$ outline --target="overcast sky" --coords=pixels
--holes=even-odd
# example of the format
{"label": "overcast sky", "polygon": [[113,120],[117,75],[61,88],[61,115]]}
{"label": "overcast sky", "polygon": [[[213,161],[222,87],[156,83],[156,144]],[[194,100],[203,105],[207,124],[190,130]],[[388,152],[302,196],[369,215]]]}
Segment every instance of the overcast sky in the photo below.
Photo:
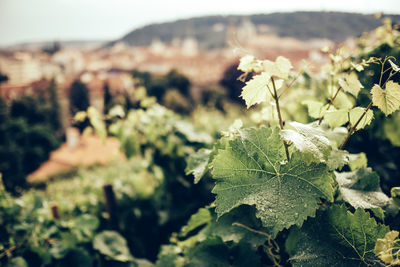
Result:
{"label": "overcast sky", "polygon": [[22,42],[33,41],[83,39],[89,40],[94,39],[108,40],[120,37],[133,29],[155,22],[164,22],[184,18],[206,15],[223,14],[243,14],[300,11],[310,10],[315,11],[340,11],[369,13],[382,12],[394,14],[400,14],[400,0],[337,0],[333,1],[325,0],[300,0],[296,1],[282,0],[160,0],[0,0],[0,46],[10,45]]}

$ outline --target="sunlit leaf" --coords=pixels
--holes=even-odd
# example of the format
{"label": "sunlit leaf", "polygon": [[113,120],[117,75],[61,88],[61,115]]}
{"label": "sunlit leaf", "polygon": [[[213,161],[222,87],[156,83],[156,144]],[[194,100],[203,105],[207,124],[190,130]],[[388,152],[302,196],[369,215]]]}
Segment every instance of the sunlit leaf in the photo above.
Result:
{"label": "sunlit leaf", "polygon": [[290,122],[286,128],[286,129],[281,131],[281,135],[284,140],[293,144],[298,150],[302,152],[305,159],[306,163],[315,162],[319,163],[319,162],[327,160],[331,150],[330,142],[321,129],[314,125],[307,124],[303,124],[296,122]]}
{"label": "sunlit leaf", "polygon": [[[351,125],[354,126],[358,121],[362,114],[364,113],[365,109],[365,108],[360,107],[356,107],[349,111],[349,120]],[[373,111],[370,109],[369,109],[358,124],[356,128],[356,130],[358,130],[362,129],[366,126],[370,124],[373,118]]]}
{"label": "sunlit leaf", "polygon": [[188,161],[187,164],[186,170],[185,170],[187,175],[189,174],[193,174],[195,178],[193,183],[197,184],[203,176],[204,176],[208,169],[208,166],[211,150],[202,148],[194,154],[190,156]]}
{"label": "sunlit leaf", "polygon": [[345,75],[344,79],[339,79],[339,83],[345,92],[348,92],[357,97],[360,90],[360,89],[364,87],[362,85],[358,79],[356,73],[352,72],[349,74]]}
{"label": "sunlit leaf", "polygon": [[335,128],[343,125],[348,122],[348,112],[349,111],[341,109],[343,110],[329,110],[325,112],[324,117],[325,122],[327,122],[330,127]]}
{"label": "sunlit leaf", "polygon": [[324,110],[324,108],[323,110],[324,104],[318,101],[310,100],[304,100],[306,101],[302,101],[301,104],[306,105],[308,109],[308,112],[309,116],[316,119],[321,117]]}
{"label": "sunlit leaf", "polygon": [[336,180],[338,183],[340,192],[343,198],[343,200],[347,202],[355,208],[371,209],[374,208],[383,207],[387,205],[389,200],[388,196],[381,191],[379,180],[379,176],[369,168],[360,168],[355,171],[351,172],[343,172],[341,173],[335,172]]}
{"label": "sunlit leaf", "polygon": [[384,90],[378,85],[374,85],[374,86],[371,90],[373,105],[378,107],[387,116],[389,115],[400,108],[400,85],[392,81],[388,81],[386,85],[386,89]]}
{"label": "sunlit leaf", "polygon": [[375,255],[379,257],[385,264],[392,266],[396,266],[400,265],[400,245],[399,232],[397,231],[390,231],[382,238],[377,239],[374,250]]}
{"label": "sunlit leaf", "polygon": [[240,59],[240,64],[239,62],[238,70],[240,70],[246,73],[254,71],[256,72],[260,72],[262,69],[261,64],[256,60],[254,56],[248,55],[246,55]]}
{"label": "sunlit leaf", "polygon": [[[254,76],[251,80],[246,83],[246,86],[243,87],[243,91],[242,92],[241,97],[245,100],[247,108],[249,108],[253,105],[266,101],[268,101],[271,99],[271,95],[268,88],[267,87],[270,82],[270,80],[271,76],[267,73],[263,72],[259,75]],[[269,89],[272,90],[272,88]]]}
{"label": "sunlit leaf", "polygon": [[349,157],[349,166],[352,171],[353,171],[360,168],[366,168],[367,166],[367,158],[365,153],[362,152],[358,154],[350,154]]}

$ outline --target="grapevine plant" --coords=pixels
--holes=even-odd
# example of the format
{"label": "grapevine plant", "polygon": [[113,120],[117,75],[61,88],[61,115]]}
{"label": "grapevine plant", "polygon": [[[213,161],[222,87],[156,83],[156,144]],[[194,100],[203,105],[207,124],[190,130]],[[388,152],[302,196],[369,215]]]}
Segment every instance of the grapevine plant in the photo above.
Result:
{"label": "grapevine plant", "polygon": [[[293,96],[297,93],[293,86],[301,75],[302,71],[295,75],[291,73],[292,63],[281,55],[274,61],[257,59],[252,56],[243,56],[238,67],[244,73],[239,79],[246,79],[248,75],[252,76],[243,88],[241,96],[245,101],[248,108],[262,103],[264,109],[273,107],[273,119],[258,127],[242,128],[240,121],[236,121],[212,149],[201,149],[189,159],[187,171],[193,174],[197,183],[209,171],[216,183],[212,191],[216,196],[214,203],[198,211],[180,232],[171,238],[171,244],[162,247],[157,266],[263,266],[268,265],[281,266],[289,264],[293,266],[379,266],[400,264],[400,244],[399,233],[385,224],[385,220],[397,216],[400,207],[399,188],[392,188],[390,197],[381,191],[379,175],[369,168],[364,154],[352,154],[346,151],[346,145],[352,135],[370,124],[374,117],[374,109],[379,109],[387,116],[400,109],[400,85],[390,78],[400,71],[394,57],[370,58],[361,62],[351,62],[340,54],[326,50],[332,60],[325,83],[328,87],[328,99],[302,99],[298,93],[296,100],[308,108],[309,115],[314,121],[306,123],[285,120],[281,105],[298,105],[283,100],[289,93]],[[373,64],[381,66],[379,84],[361,84],[356,74]],[[362,87],[370,88],[371,100],[367,106],[353,106]],[[390,68],[384,69],[386,63],[390,63]]]}

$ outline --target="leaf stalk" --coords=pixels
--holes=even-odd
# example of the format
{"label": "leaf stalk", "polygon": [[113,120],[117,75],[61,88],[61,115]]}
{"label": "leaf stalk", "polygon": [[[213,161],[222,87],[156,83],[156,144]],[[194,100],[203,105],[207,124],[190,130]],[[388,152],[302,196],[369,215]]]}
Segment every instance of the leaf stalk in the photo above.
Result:
{"label": "leaf stalk", "polygon": [[[273,97],[275,101],[276,104],[277,114],[278,112],[279,124],[282,131],[284,128],[283,122],[280,109],[279,101],[279,97],[277,93],[275,82],[273,77],[271,77],[271,80],[273,87],[274,92]],[[288,145],[283,139],[283,142],[285,149],[286,156],[288,161],[290,160],[290,157],[288,149]]]}

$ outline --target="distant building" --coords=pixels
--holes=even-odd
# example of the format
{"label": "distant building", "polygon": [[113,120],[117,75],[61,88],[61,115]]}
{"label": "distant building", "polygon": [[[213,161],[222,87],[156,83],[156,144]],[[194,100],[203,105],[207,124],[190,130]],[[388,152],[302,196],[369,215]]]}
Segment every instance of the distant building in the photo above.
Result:
{"label": "distant building", "polygon": [[34,81],[42,79],[42,74],[39,62],[31,57],[29,53],[18,53],[11,57],[0,57],[0,72],[7,75],[8,79],[7,83],[12,86],[19,85],[28,84]]}

